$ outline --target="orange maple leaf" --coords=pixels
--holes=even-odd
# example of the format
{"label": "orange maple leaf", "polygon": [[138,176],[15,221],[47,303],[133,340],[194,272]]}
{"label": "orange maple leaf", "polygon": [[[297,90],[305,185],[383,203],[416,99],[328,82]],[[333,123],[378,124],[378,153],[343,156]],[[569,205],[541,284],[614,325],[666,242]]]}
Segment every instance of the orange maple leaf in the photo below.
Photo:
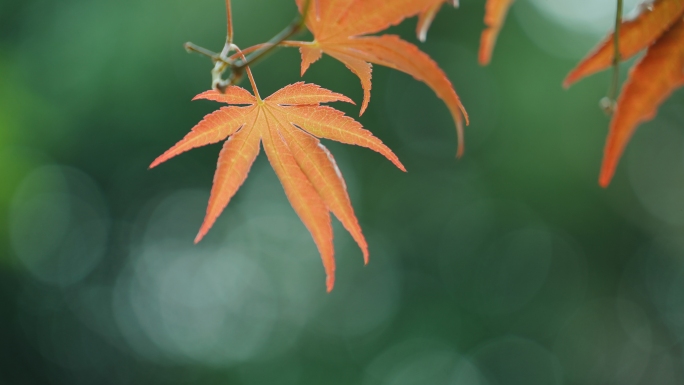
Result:
{"label": "orange maple leaf", "polygon": [[[608,136],[599,180],[600,186],[607,187],[611,181],[620,158],[638,125],[655,117],[658,108],[674,90],[682,86],[684,77],[684,0],[657,0],[641,6],[640,11],[634,19],[623,22],[620,27],[619,38],[620,59],[627,60],[648,47],[646,54],[632,69],[617,101]],[[582,78],[612,66],[614,58],[613,34],[609,34],[569,75],[563,85],[567,87]]]}
{"label": "orange maple leaf", "polygon": [[635,66],[630,72],[629,76],[618,99],[615,113],[610,125],[599,182],[601,186],[607,187],[612,179],[619,160],[629,140],[640,123],[653,119],[657,113],[658,108],[669,96],[677,88],[684,86],[684,19],[678,22],[662,35],[648,50],[646,54]]}
{"label": "orange maple leaf", "polygon": [[[656,41],[664,32],[681,19],[684,13],[684,0],[657,0],[642,4],[639,11],[634,19],[625,21],[620,25],[619,36],[619,47],[621,60],[627,60],[648,47]],[[613,33],[611,33],[585,58],[569,73],[564,82],[566,88],[583,78],[611,67],[613,63],[614,56]]]}
{"label": "orange maple leaf", "polygon": [[194,99],[207,99],[230,104],[208,115],[179,142],[155,160],[150,168],[190,149],[221,141],[229,137],[220,154],[205,219],[195,240],[199,242],[206,234],[245,180],[262,144],[269,160],[282,184],[289,201],[311,234],[321,255],[327,277],[327,291],[333,290],[335,269],[333,236],[329,212],[333,212],[361,248],[366,264],[368,260],[368,247],[350,202],[345,183],[331,154],[316,138],[324,138],[369,148],[383,155],[404,172],[404,167],[393,152],[357,122],[343,113],[320,103],[340,101],[353,103],[349,98],[312,84],[298,83],[286,86],[262,101],[249,70],[247,70],[255,95],[242,88],[233,85],[224,92],[210,91],[199,94]]}
{"label": "orange maple leaf", "polygon": [[[372,63],[396,69],[411,75],[418,80],[425,82],[447,105],[456,124],[458,140],[458,157],[463,154],[463,118],[468,122],[467,114],[451,83],[443,71],[430,57],[415,46],[394,35],[366,36],[369,34],[376,33],[400,22],[405,18],[423,12],[426,8],[425,0],[366,0],[362,1],[350,0],[313,1],[313,8],[308,14],[306,25],[314,36],[314,42],[290,42],[299,45],[302,58],[301,74],[304,74],[312,63],[316,62],[325,53],[345,64],[351,71],[359,77],[364,91],[364,98],[361,109],[361,115],[366,109],[370,99]],[[301,10],[305,0],[296,0]]]}

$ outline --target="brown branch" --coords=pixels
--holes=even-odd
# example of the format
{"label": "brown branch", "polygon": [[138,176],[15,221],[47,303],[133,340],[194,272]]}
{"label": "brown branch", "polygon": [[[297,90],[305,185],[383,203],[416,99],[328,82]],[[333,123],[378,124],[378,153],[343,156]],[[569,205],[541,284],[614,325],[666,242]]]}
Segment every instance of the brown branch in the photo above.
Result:
{"label": "brown branch", "polygon": [[269,42],[265,43],[263,48],[255,52],[248,57],[233,65],[232,67],[233,71],[239,71],[246,66],[254,63],[262,58],[286,40],[299,32],[304,28],[308,14],[310,10],[312,1],[310,0],[306,0],[301,13],[292,23],[278,34],[272,38]]}
{"label": "brown branch", "polygon": [[194,52],[200,54],[209,58],[213,61],[221,61],[221,60],[218,54],[212,51],[206,49],[202,47],[198,46],[191,42],[186,42],[184,45],[185,50],[190,53]]}
{"label": "brown branch", "polygon": [[[232,43],[234,38],[232,17],[231,0],[226,0],[227,26],[227,33],[226,42],[220,54],[214,52],[189,42],[185,43],[184,47],[189,52],[195,52],[210,58],[214,63],[214,67],[212,70],[212,88],[218,90],[223,91],[227,87],[238,82],[241,78],[245,69],[252,64],[264,57],[279,46],[299,47],[306,43],[300,42],[288,41],[287,39],[298,33],[304,28],[309,11],[311,7],[312,0],[305,0],[301,14],[297,16],[290,25],[275,36],[267,43],[259,44],[241,51]],[[223,74],[229,67],[231,71],[228,79],[223,80]],[[229,57],[230,52],[234,50],[239,52]],[[249,57],[244,56],[251,52]]]}

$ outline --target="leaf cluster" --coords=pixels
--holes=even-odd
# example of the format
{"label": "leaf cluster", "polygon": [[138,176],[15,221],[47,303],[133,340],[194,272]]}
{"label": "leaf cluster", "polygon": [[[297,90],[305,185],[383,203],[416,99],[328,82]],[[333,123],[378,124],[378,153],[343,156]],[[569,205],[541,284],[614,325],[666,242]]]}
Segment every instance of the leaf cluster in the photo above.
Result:
{"label": "leaf cluster", "polygon": [[[383,155],[401,170],[406,171],[394,153],[355,120],[324,104],[332,102],[355,103],[345,96],[304,82],[291,84],[262,100],[249,67],[277,47],[296,47],[301,52],[301,76],[325,54],[341,62],[359,78],[363,91],[360,115],[367,109],[371,99],[372,65],[380,65],[404,72],[429,86],[448,108],[454,121],[458,140],[457,157],[464,153],[463,125],[468,123],[468,115],[452,84],[438,64],[415,45],[395,35],[379,33],[410,18],[418,16],[416,31],[418,40],[425,41],[431,23],[444,4],[459,6],[457,0],[295,0],[300,15],[291,24],[268,42],[241,50],[234,43],[231,6],[226,0],[228,31],[224,49],[218,55],[188,42],[185,48],[210,56],[214,62],[212,89],[194,98],[218,101],[228,105],[208,115],[184,138],[152,163],[152,167],[193,148],[225,140],[219,159],[205,219],[196,238],[197,243],[204,237],[245,180],[251,167],[262,147],[282,184],[289,201],[311,234],[321,255],[327,276],[328,292],[333,289],[335,266],[333,240],[330,213],[334,214],[354,238],[368,263],[368,246],[352,207],[344,181],[332,155],[319,140],[326,139],[366,147]],[[632,69],[614,108],[600,179],[601,186],[608,186],[627,142],[639,124],[654,117],[658,107],[675,89],[684,85],[684,0],[656,0],[644,5],[636,18],[622,22],[621,17],[621,0],[617,0],[619,5],[615,33],[610,35],[570,73],[563,84],[567,87],[586,76],[613,67],[616,75],[619,63],[646,49],[646,54]],[[490,63],[497,38],[513,0],[487,0],[478,61],[483,65]],[[313,34],[313,41],[288,40],[305,27]],[[253,93],[235,85],[245,73],[249,77]]]}
{"label": "leaf cluster", "polygon": [[[628,142],[639,124],[654,118],[658,108],[674,90],[684,85],[684,0],[656,0],[644,3],[639,7],[637,15],[632,19],[618,24],[614,33],[608,35],[565,79],[564,86],[568,87],[582,78],[606,69],[615,63],[629,59],[645,50],[645,54],[632,68],[615,105],[605,148],[599,183],[604,187],[608,186],[615,172],[619,160]],[[613,42],[618,42],[614,47]]]}
{"label": "leaf cluster", "polygon": [[[383,155],[400,169],[406,171],[394,153],[355,120],[332,108],[321,104],[339,101],[353,103],[351,99],[313,84],[297,83],[285,87],[265,99],[261,98],[249,66],[277,46],[298,47],[302,55],[301,75],[325,54],[337,59],[359,77],[364,93],[360,114],[369,106],[373,63],[404,72],[425,83],[445,102],[455,122],[459,143],[457,155],[463,154],[463,123],[468,121],[467,113],[447,76],[436,63],[416,46],[394,35],[371,36],[401,22],[408,17],[419,15],[417,30],[418,38],[424,42],[430,23],[445,0],[363,0],[296,0],[301,16],[269,42],[242,50],[234,44],[231,4],[227,1],[227,38],[223,51],[218,55],[188,42],[185,48],[210,56],[214,61],[212,90],[200,94],[194,99],[206,99],[229,104],[207,116],[184,138],[152,163],[150,168],[191,149],[225,140],[219,159],[205,219],[195,240],[199,242],[204,237],[245,180],[262,146],[281,183],[291,204],[313,237],[322,258],[326,273],[328,291],[333,289],[335,268],[333,238],[330,216],[331,211],[350,233],[361,249],[366,263],[368,259],[368,247],[352,207],[344,181],[332,155],[321,142],[320,138],[367,147]],[[483,36],[483,62],[488,62],[496,35],[501,26],[503,14],[499,8],[488,5],[487,30]],[[299,31],[304,24],[314,36],[313,42],[286,40]],[[234,85],[242,76],[245,69],[254,94]],[[228,69],[231,75],[225,80],[221,77]],[[450,0],[455,7],[458,1]]]}

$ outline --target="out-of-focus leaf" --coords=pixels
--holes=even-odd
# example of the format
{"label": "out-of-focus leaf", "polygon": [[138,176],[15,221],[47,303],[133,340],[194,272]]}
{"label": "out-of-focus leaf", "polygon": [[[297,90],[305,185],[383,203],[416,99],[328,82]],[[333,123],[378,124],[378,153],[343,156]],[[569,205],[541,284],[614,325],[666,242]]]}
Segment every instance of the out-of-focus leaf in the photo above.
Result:
{"label": "out-of-focus leaf", "polygon": [[644,58],[639,61],[631,71],[618,100],[615,114],[612,120],[604,154],[604,158],[600,178],[600,184],[605,187],[609,184],[613,176],[619,160],[629,140],[639,124],[655,117],[658,108],[674,90],[684,85],[684,20],[680,20],[674,26],[660,37],[648,50]]}

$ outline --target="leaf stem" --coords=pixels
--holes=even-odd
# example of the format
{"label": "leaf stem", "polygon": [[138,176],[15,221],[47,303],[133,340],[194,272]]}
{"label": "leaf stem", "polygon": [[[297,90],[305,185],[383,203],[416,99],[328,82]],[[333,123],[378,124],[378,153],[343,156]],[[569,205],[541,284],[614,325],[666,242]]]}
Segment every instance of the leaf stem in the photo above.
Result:
{"label": "leaf stem", "polygon": [[[262,100],[258,91],[253,75],[249,66],[247,66],[246,69],[247,74],[252,87],[254,93],[257,99],[257,100],[261,101]],[[243,60],[247,60],[246,59],[244,52],[240,50],[240,48],[235,45],[232,45],[232,48],[236,50],[238,55],[239,54],[242,58]]]}
{"label": "leaf stem", "polygon": [[621,60],[620,43],[619,37],[621,24],[622,24],[623,4],[623,0],[617,0],[617,6],[613,39],[614,52],[612,65],[613,69],[611,84],[608,92],[608,96],[602,101],[602,107],[608,114],[612,114],[615,110],[617,102],[616,101],[619,87],[620,65]]}
{"label": "leaf stem", "polygon": [[[312,43],[300,41],[294,41],[286,40],[281,42],[276,46],[281,47],[300,47],[312,44]],[[249,47],[242,50],[242,52],[246,55],[264,48],[268,46],[271,43],[261,43]],[[236,53],[229,57],[228,58],[229,62],[233,62],[238,59],[242,57],[240,53]]]}
{"label": "leaf stem", "polygon": [[231,0],[226,0],[227,25],[227,34],[226,45],[231,46],[233,43],[234,34],[232,18]]}
{"label": "leaf stem", "polygon": [[[241,53],[236,53],[226,58],[222,58],[220,54],[197,45],[191,42],[188,42],[184,44],[185,51],[197,53],[210,59],[215,62],[220,62],[229,65],[238,59],[242,58]],[[286,40],[277,45],[281,47],[294,47],[296,48],[312,44],[311,42],[293,41]],[[242,54],[247,55],[258,50],[263,48],[270,43],[261,43],[249,47],[242,50]]]}

